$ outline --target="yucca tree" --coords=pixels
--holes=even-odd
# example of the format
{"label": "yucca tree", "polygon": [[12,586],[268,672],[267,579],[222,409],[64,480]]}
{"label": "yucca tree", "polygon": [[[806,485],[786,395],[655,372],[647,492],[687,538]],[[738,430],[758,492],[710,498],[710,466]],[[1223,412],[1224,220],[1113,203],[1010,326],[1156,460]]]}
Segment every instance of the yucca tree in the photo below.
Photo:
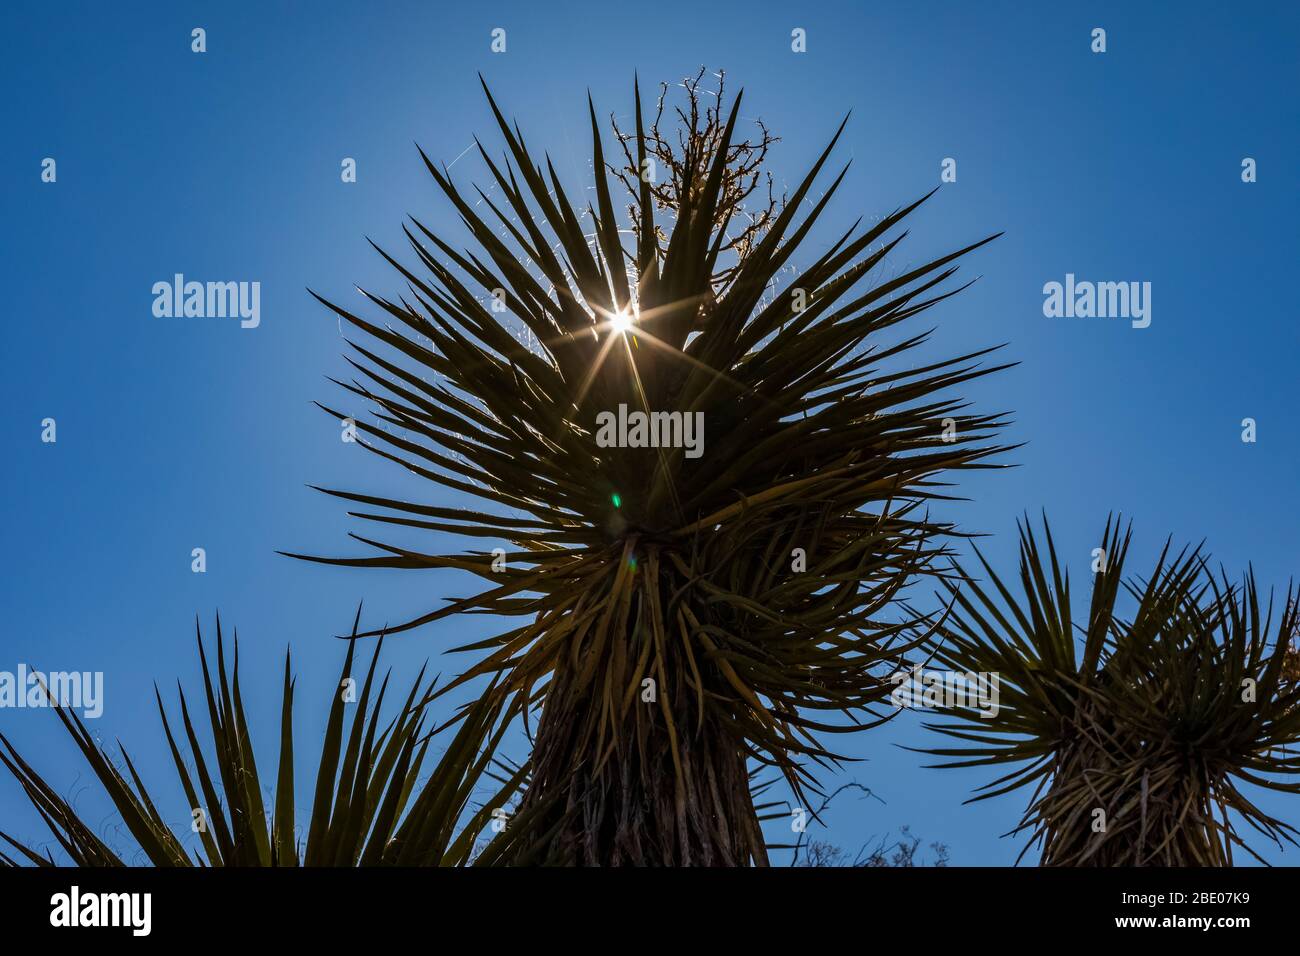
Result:
{"label": "yucca tree", "polygon": [[[475,810],[470,805],[474,790],[494,773],[492,753],[505,728],[490,697],[468,708],[454,738],[422,784],[418,781],[433,737],[425,701],[433,687],[420,671],[401,706],[388,718],[381,718],[389,675],[376,686],[377,643],[363,681],[353,680],[355,640],[349,642],[339,684],[330,691],[329,715],[316,776],[310,819],[301,833],[295,811],[293,711],[294,683],[286,654],[278,762],[271,804],[266,802],[240,693],[237,638],[233,665],[228,672],[218,619],[215,680],[199,636],[210,744],[202,746],[184,692],[180,690],[181,746],[159,694],[158,705],[167,742],[188,805],[180,813],[201,847],[189,850],[160,813],[124,747],[120,755],[127,777],[74,711],[60,707],[55,710],[148,861],[157,866],[284,866],[457,865],[490,861],[508,846],[505,834],[475,859],[476,841],[495,810],[502,810],[525,778],[525,767],[498,778],[497,794]],[[67,857],[77,866],[120,866],[127,865],[1,734],[0,759],[17,779]],[[0,853],[3,864],[57,865],[55,859],[0,831],[17,856]],[[187,742],[192,773],[182,755]]]}
{"label": "yucca tree", "polygon": [[1167,544],[1147,577],[1125,576],[1131,530],[1111,520],[1104,530],[1087,608],[1078,608],[1045,523],[1045,550],[1026,523],[1020,528],[1020,595],[979,555],[983,579],[949,580],[954,608],[940,629],[936,661],[955,672],[998,675],[999,709],[993,717],[960,705],[930,727],[963,741],[960,745],[927,752],[958,759],[939,766],[1004,766],[1010,771],[979,790],[977,800],[1032,787],[1029,805],[1017,829],[1041,847],[1043,866],[1231,866],[1235,846],[1257,857],[1236,831],[1235,817],[1276,843],[1294,842],[1295,828],[1259,809],[1239,787],[1242,782],[1299,794],[1300,692],[1293,641],[1298,621],[1294,593],[1279,607],[1260,595],[1252,572],[1235,584],[1213,571],[1199,547],[1173,552]]}
{"label": "yucca tree", "polygon": [[[913,356],[929,332],[895,333],[898,326],[960,290],[944,286],[961,258],[988,238],[884,278],[876,274],[902,238],[896,229],[923,198],[811,251],[804,242],[841,185],[847,167],[814,192],[839,131],[781,207],[740,248],[727,238],[745,216],[738,176],[754,174],[753,150],[735,134],[740,103],[681,112],[680,155],[656,167],[675,178],[655,191],[638,89],[626,170],[610,170],[591,102],[593,204],[574,203],[549,158],[542,162],[487,95],[506,150],[501,159],[478,147],[492,184],[467,192],[420,151],[428,170],[473,239],[468,250],[416,219],[405,232],[417,263],[409,267],[379,250],[406,283],[398,297],[362,292],[379,316],[371,320],[317,296],[365,339],[348,339],[358,377],[341,387],[371,405],[372,423],[323,406],[332,416],[354,419],[363,447],[475,505],[321,489],[359,506],[355,518],[480,540],[500,551],[423,552],[357,535],[376,554],[311,559],[355,567],[463,569],[490,582],[485,589],[388,630],[392,634],[468,612],[518,617],[518,626],[463,648],[483,655],[460,679],[495,674],[494,694],[535,728],[531,781],[522,802],[534,821],[513,860],[571,864],[762,865],[767,856],[749,787],[751,761],[777,768],[797,794],[814,779],[809,764],[835,759],[818,736],[882,719],[873,708],[888,691],[877,666],[914,646],[914,621],[886,612],[909,581],[932,568],[952,527],[929,517],[927,501],[944,494],[943,474],[987,465],[1001,419],[972,412],[947,390],[990,372],[979,353],[923,361]],[[599,418],[620,410],[702,416],[702,454],[680,447],[628,447],[601,440]],[[629,228],[620,226],[611,171],[636,182]]]}

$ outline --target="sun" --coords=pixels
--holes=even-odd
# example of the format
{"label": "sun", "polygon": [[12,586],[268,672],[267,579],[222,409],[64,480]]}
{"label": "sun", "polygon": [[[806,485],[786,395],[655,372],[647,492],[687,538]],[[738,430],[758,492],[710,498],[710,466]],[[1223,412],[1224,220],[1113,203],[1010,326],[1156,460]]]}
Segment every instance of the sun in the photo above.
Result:
{"label": "sun", "polygon": [[618,333],[626,333],[634,326],[634,318],[630,309],[625,309],[614,314],[610,320],[610,326],[612,330]]}

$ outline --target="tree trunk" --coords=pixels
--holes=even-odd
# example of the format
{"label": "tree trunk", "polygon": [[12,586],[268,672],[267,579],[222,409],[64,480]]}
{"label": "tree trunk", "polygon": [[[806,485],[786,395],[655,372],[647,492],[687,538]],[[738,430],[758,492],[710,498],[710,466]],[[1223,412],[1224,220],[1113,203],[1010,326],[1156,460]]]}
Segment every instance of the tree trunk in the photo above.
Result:
{"label": "tree trunk", "polygon": [[[609,642],[578,634],[579,651],[553,671],[535,736],[530,783],[515,819],[528,818],[527,834],[506,854],[513,862],[567,865],[738,866],[767,864],[764,840],[753,803],[745,754],[724,725],[725,713],[716,709],[723,678],[712,663],[696,654],[688,659],[680,634],[662,627],[661,602],[673,584],[658,577],[658,561],[652,556],[628,584],[616,584],[607,605],[618,605]],[[696,674],[713,706],[701,709]]]}
{"label": "tree trunk", "polygon": [[1139,741],[1099,714],[1089,714],[1079,722],[1090,730],[1064,748],[1046,795],[1031,809],[1031,817],[1044,827],[1043,866],[1132,867],[1211,867],[1232,865],[1209,799],[1211,791],[1204,770],[1171,743],[1164,746],[1168,753],[1154,752],[1149,742]]}

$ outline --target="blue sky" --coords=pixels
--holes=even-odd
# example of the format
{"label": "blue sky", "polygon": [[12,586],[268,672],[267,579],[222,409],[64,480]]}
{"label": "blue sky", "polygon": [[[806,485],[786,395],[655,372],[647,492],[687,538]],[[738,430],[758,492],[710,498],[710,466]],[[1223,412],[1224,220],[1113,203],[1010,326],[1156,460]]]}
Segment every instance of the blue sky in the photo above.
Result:
{"label": "blue sky", "polygon": [[[1251,561],[1264,582],[1284,585],[1297,566],[1296,308],[1291,294],[1300,206],[1293,168],[1300,141],[1295,95],[1300,18],[1293,4],[1180,4],[1175,16],[1157,4],[685,3],[436,5],[427,3],[5,4],[3,193],[6,331],[0,665],[105,671],[106,709],[96,728],[127,743],[182,825],[189,819],[164,753],[151,687],[195,678],[194,615],[238,627],[254,726],[274,741],[282,654],[291,643],[299,675],[299,740],[319,729],[343,647],[331,641],[363,598],[367,624],[403,620],[472,585],[451,572],[363,572],[294,563],[275,549],[351,554],[345,508],[305,488],[308,482],[395,496],[441,494],[349,447],[311,400],[342,401],[324,376],[346,377],[338,326],[305,289],[355,304],[354,283],[384,294],[401,288],[364,237],[398,251],[404,215],[460,235],[413,146],[449,164],[479,135],[496,144],[476,72],[571,183],[589,183],[588,88],[602,114],[629,112],[634,70],[646,85],[719,66],[782,142],[770,154],[777,182],[797,179],[848,110],[854,111],[838,154],[854,164],[809,252],[858,216],[880,216],[937,185],[943,158],[957,159],[958,178],[915,215],[895,268],[1005,229],[962,270],[983,280],[923,318],[941,354],[1003,342],[1019,366],[968,389],[983,407],[1013,411],[1016,469],[963,479],[964,502],[946,509],[965,529],[990,533],[989,552],[1006,566],[1019,513],[1045,508],[1073,572],[1082,579],[1108,511],[1133,517],[1141,563],[1165,540],[1201,540],[1234,573]],[[857,779],[886,802],[841,796],[820,836],[849,848],[908,823],[921,838],[948,843],[955,864],[1010,864],[1023,844],[999,837],[1019,819],[1020,797],[961,807],[985,772],[938,773],[895,745],[929,741],[910,715],[839,744],[864,760],[827,784]],[[1,710],[0,727],[108,833],[112,814],[48,712]],[[154,318],[151,287],[178,272],[195,279],[261,282],[261,326],[242,330],[234,320]],[[1152,283],[1152,324],[1043,317],[1042,286],[1065,277]],[[427,658],[446,674],[464,665],[440,652],[493,629],[481,618],[443,623],[393,641],[385,656],[402,677]],[[0,779],[0,818],[9,832],[39,841],[45,834],[13,781]],[[459,182],[484,176],[472,155],[452,166]],[[1296,802],[1267,798],[1265,805],[1296,822]],[[208,53],[190,52],[192,28],[206,28]],[[358,182],[340,182],[342,158],[357,159]],[[1107,29],[1107,53],[1090,52],[1092,28]],[[807,30],[808,53],[790,52],[793,28]],[[507,30],[507,53],[489,52],[494,27]],[[1258,442],[1240,441],[1242,418],[1258,421]],[[45,417],[57,419],[57,444],[39,441]],[[1242,158],[1258,161],[1258,182],[1241,182]],[[40,182],[43,158],[57,160],[57,183]],[[207,550],[207,573],[190,572],[194,547]]]}

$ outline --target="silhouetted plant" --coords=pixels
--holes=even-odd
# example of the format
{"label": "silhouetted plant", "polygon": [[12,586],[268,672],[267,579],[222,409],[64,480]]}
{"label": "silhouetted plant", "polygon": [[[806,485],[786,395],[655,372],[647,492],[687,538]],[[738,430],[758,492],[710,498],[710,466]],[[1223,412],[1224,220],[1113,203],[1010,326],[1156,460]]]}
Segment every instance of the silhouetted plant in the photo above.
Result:
{"label": "silhouetted plant", "polygon": [[804,849],[804,855],[793,865],[812,868],[911,868],[920,866],[945,867],[950,863],[950,851],[947,845],[936,841],[929,844],[930,862],[917,856],[922,839],[912,834],[909,826],[903,826],[898,839],[891,841],[889,836],[882,837],[874,846],[867,844],[860,848],[856,855],[852,856],[843,848],[824,840],[811,840]]}
{"label": "silhouetted plant", "polygon": [[1294,593],[1279,608],[1259,595],[1253,572],[1236,584],[1211,571],[1199,547],[1172,553],[1167,543],[1148,578],[1124,578],[1131,531],[1107,522],[1085,618],[1077,618],[1069,585],[1047,528],[1044,551],[1027,525],[1021,527],[1020,574],[1022,595],[1017,598],[980,554],[986,581],[949,582],[955,610],[942,627],[935,659],[956,671],[997,674],[1000,679],[999,710],[989,718],[973,707],[955,707],[950,720],[929,725],[961,741],[960,745],[926,752],[961,759],[940,766],[1006,766],[1010,771],[981,789],[976,801],[1032,786],[1030,805],[1015,832],[1028,831],[1046,866],[1231,866],[1235,846],[1258,858],[1237,832],[1234,815],[1268,840],[1294,842],[1295,828],[1258,808],[1237,786],[1242,782],[1288,793],[1300,793],[1300,784],[1286,779],[1300,773],[1300,695],[1292,643],[1298,621]]}
{"label": "silhouetted plant", "polygon": [[[992,371],[978,363],[988,350],[925,363],[911,357],[929,332],[886,338],[893,328],[960,290],[939,288],[978,242],[861,288],[903,236],[890,234],[923,200],[841,235],[777,290],[773,286],[839,188],[843,171],[819,195],[811,191],[840,133],[757,237],[727,257],[734,163],[739,94],[727,112],[683,129],[688,161],[670,165],[671,229],[656,228],[656,184],[636,178],[632,230],[620,229],[593,104],[589,103],[595,206],[574,205],[550,160],[540,162],[487,96],[508,152],[499,162],[479,146],[493,186],[466,194],[426,156],[428,170],[474,238],[467,252],[417,220],[405,232],[420,266],[412,270],[380,250],[408,285],[396,300],[364,292],[392,326],[319,299],[375,345],[349,341],[358,378],[341,387],[372,405],[376,423],[355,422],[363,447],[443,488],[481,499],[483,509],[341,490],[326,492],[362,507],[353,514],[366,521],[485,539],[501,552],[427,553],[357,535],[375,554],[311,559],[353,567],[455,568],[481,576],[490,586],[389,630],[391,634],[466,612],[518,616],[520,625],[467,646],[485,656],[444,690],[481,675],[498,675],[491,694],[509,717],[541,708],[524,808],[535,824],[529,837],[519,822],[514,862],[761,865],[768,859],[748,783],[750,758],[779,769],[797,795],[815,779],[808,764],[835,760],[817,735],[869,726],[890,716],[875,707],[889,692],[875,667],[917,645],[916,623],[884,614],[913,577],[933,571],[952,527],[931,519],[923,506],[944,493],[942,475],[986,464],[1000,418],[971,412],[946,390]],[[610,447],[597,441],[597,417],[620,409],[703,417],[701,456],[679,447]],[[646,136],[638,91],[631,153],[636,170],[656,147]]]}
{"label": "silhouetted plant", "polygon": [[[635,231],[644,220],[638,210],[642,177],[649,179],[650,196],[657,210],[673,218],[690,200],[680,194],[688,183],[698,191],[706,188],[710,166],[724,140],[725,72],[715,73],[716,89],[700,90],[706,69],[702,66],[697,74],[682,79],[685,105],[674,107],[667,123],[664,114],[670,86],[662,82],[654,113],[643,137],[644,155],[634,157],[639,141],[635,133],[625,132],[611,115],[611,127],[623,151],[624,164],[606,163],[606,169],[619,179],[630,197],[629,216]],[[726,143],[727,158],[713,211],[714,225],[726,230],[719,254],[744,258],[756,242],[762,239],[786,200],[775,195],[772,173],[764,166],[769,148],[780,140],[757,118],[758,139],[737,141],[734,137]],[[719,287],[730,280],[732,269],[724,268],[714,272],[713,283]],[[765,185],[765,194],[755,206],[749,201],[759,187]],[[666,244],[667,234],[658,227],[655,241]],[[666,170],[668,175],[657,175],[659,170]]]}
{"label": "silhouetted plant", "polygon": [[[385,722],[380,716],[389,678],[374,686],[381,639],[353,704],[342,689],[352,671],[356,639],[349,641],[339,685],[333,690],[305,839],[298,833],[294,802],[293,680],[286,654],[279,754],[272,805],[267,808],[240,693],[237,637],[234,662],[228,674],[218,619],[216,680],[210,673],[201,634],[198,639],[211,741],[208,749],[201,746],[183,690],[180,694],[181,725],[194,770],[188,768],[160,695],[157,701],[168,746],[189,805],[183,815],[202,848],[187,850],[157,808],[124,748],[120,751],[129,781],[72,709],[54,708],[147,859],[156,866],[281,866],[464,865],[471,861],[490,862],[510,840],[505,834],[497,846],[474,846],[494,809],[502,808],[525,779],[526,768],[517,768],[488,803],[472,813],[468,809],[473,790],[491,773],[492,752],[505,728],[497,719],[498,706],[491,695],[467,708],[453,740],[422,785],[418,781],[433,734],[427,727],[427,698],[433,687],[421,670],[399,710]],[[64,853],[78,866],[123,866],[124,862],[2,735],[0,759],[17,779]],[[0,835],[19,855],[15,858],[0,852],[0,863],[56,866],[52,853],[42,854],[6,833]],[[356,707],[349,721],[344,710]]]}

